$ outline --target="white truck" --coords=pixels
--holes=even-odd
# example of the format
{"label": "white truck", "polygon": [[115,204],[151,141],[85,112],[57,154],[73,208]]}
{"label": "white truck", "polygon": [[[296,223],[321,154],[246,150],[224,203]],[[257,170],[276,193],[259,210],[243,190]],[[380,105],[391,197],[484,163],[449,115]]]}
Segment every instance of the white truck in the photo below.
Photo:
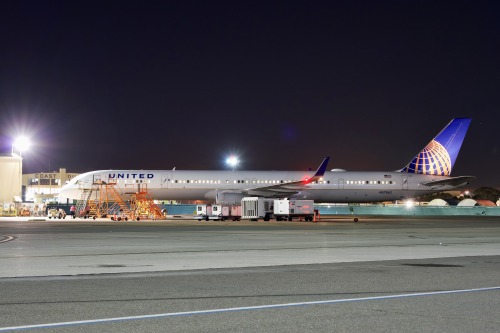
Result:
{"label": "white truck", "polygon": [[203,220],[207,221],[211,220],[222,221],[230,219],[234,221],[241,219],[241,205],[231,205],[209,204],[201,204],[196,206],[196,215],[192,217],[200,221]]}
{"label": "white truck", "polygon": [[313,221],[315,213],[313,200],[280,199],[278,200],[274,200],[274,207],[273,214],[277,221],[287,220],[291,221],[295,218],[304,218],[305,221]]}

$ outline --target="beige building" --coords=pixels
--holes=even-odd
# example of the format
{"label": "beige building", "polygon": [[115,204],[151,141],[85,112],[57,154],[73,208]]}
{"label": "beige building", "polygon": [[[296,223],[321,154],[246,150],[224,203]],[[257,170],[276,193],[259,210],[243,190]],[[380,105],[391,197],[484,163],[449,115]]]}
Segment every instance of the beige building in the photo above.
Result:
{"label": "beige building", "polygon": [[22,201],[22,157],[14,153],[9,153],[7,154],[0,154],[0,203],[2,208],[7,209],[14,204]]}
{"label": "beige building", "polygon": [[61,187],[74,177],[78,175],[77,173],[68,173],[65,168],[59,169],[59,172],[42,172],[30,174],[22,174],[22,157],[14,153],[0,153],[0,208],[7,209],[12,206],[17,206],[22,202],[31,202],[40,203],[54,200],[54,196]]}
{"label": "beige building", "polygon": [[50,172],[52,173],[42,172],[22,175],[22,184],[25,189],[25,201],[32,201],[39,203],[51,200],[60,188],[74,177],[78,175],[77,173],[68,173],[65,168],[60,168],[58,172]]}

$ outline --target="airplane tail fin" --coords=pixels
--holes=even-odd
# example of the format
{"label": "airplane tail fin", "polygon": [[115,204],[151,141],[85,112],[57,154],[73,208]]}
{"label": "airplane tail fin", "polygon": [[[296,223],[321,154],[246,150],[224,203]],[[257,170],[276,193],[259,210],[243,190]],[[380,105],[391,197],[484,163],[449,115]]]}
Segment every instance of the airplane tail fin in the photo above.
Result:
{"label": "airplane tail fin", "polygon": [[423,174],[437,175],[446,176],[450,175],[460,149],[471,120],[470,118],[454,118],[444,129],[401,170],[401,172]]}

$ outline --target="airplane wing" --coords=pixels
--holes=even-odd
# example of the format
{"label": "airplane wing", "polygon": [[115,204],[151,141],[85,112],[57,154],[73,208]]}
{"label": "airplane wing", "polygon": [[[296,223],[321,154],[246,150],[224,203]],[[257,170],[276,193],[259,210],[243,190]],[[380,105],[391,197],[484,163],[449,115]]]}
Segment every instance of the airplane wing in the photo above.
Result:
{"label": "airplane wing", "polygon": [[253,188],[243,191],[247,194],[251,196],[281,197],[285,197],[299,192],[307,188],[307,185],[318,180],[322,178],[326,170],[329,161],[329,157],[325,157],[325,158],[320,165],[316,171],[311,177],[298,181],[291,182],[272,185],[263,187]]}
{"label": "airplane wing", "polygon": [[459,176],[457,177],[450,177],[445,179],[435,180],[423,183],[420,184],[427,186],[434,188],[449,185],[454,186],[459,186],[468,184],[471,180],[477,178],[473,176]]}

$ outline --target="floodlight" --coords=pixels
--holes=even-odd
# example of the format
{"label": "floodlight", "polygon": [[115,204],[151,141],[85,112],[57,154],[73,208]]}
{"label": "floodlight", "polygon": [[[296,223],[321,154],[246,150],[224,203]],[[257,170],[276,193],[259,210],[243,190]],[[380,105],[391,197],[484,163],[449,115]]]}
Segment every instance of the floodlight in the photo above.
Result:
{"label": "floodlight", "polygon": [[226,164],[228,164],[233,169],[238,165],[239,161],[237,157],[233,155],[230,155],[226,160]]}
{"label": "floodlight", "polygon": [[20,157],[22,153],[22,152],[26,151],[30,148],[31,144],[30,139],[24,136],[19,136],[21,137],[16,138],[12,146],[12,152],[14,152],[14,148],[18,150],[19,152]]}

